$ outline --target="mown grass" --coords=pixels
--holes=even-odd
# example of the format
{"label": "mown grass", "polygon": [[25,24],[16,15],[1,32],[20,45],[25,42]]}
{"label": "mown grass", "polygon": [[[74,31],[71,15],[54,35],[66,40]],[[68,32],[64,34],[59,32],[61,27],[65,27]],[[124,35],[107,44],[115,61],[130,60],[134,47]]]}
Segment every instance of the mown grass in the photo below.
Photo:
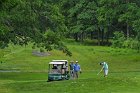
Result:
{"label": "mown grass", "polygon": [[[86,46],[79,43],[70,44],[69,42],[68,47],[74,55],[71,57],[67,56],[60,51],[54,50],[50,52],[51,56],[40,57],[33,55],[32,54],[32,50],[30,45],[26,47],[25,47],[16,46],[5,49],[9,51],[4,52],[5,56],[0,58],[2,62],[1,64],[0,62],[0,68],[1,70],[5,70],[20,71],[18,72],[0,72],[0,93],[87,93],[139,93],[140,91],[140,54],[136,52],[138,51],[127,49],[123,49],[107,47],[91,46]],[[54,81],[56,82],[47,82],[47,77],[48,63],[53,59],[66,59],[70,61],[73,60],[78,60],[81,66],[83,72],[80,76],[78,80]],[[101,74],[97,76],[97,74],[101,67],[99,66],[99,62],[103,62],[101,61],[106,61],[109,65],[109,76],[106,78],[104,78],[102,72]]]}
{"label": "mown grass", "polygon": [[99,76],[96,75],[95,72],[88,72],[82,73],[79,79],[77,80],[56,81],[54,82],[47,82],[46,73],[29,73],[25,72],[27,73],[4,73],[2,74],[9,77],[1,78],[1,81],[0,86],[1,86],[0,90],[5,89],[7,89],[7,92],[3,90],[4,91],[0,93],[59,93],[87,93],[85,92],[92,93],[139,93],[140,89],[139,90],[140,84],[140,74],[139,76],[138,72],[132,72],[126,73],[128,72],[122,73],[110,73],[110,76],[106,78],[102,77],[101,75]]}

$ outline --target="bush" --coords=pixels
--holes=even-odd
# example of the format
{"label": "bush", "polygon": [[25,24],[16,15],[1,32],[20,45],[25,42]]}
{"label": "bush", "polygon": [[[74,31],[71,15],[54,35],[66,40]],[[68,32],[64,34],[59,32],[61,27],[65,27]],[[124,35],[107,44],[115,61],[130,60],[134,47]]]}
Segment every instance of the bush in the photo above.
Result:
{"label": "bush", "polygon": [[123,47],[123,44],[125,40],[125,37],[123,32],[118,32],[118,31],[114,33],[114,36],[112,42],[112,46],[115,47],[119,47],[119,48]]}
{"label": "bush", "polygon": [[133,39],[132,38],[128,38],[128,39],[124,41],[122,47],[127,48],[132,48],[132,43]]}
{"label": "bush", "polygon": [[139,41],[135,39],[133,40],[132,40],[131,44],[131,48],[134,49],[138,49],[140,46]]}
{"label": "bush", "polygon": [[35,49],[36,48],[34,44],[32,47],[32,49]]}
{"label": "bush", "polygon": [[112,46],[114,47],[125,48],[129,48],[138,50],[139,53],[140,47],[140,42],[136,37],[135,39],[131,38],[126,39],[123,32],[115,32],[114,35],[112,42]]}
{"label": "bush", "polygon": [[42,48],[40,48],[40,52],[44,52],[46,51]]}

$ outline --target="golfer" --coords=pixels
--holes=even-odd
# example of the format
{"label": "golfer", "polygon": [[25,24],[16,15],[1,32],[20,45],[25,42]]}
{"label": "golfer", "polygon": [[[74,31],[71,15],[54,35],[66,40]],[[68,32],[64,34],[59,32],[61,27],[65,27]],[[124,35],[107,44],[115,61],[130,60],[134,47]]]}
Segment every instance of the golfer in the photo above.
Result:
{"label": "golfer", "polygon": [[77,60],[74,66],[74,78],[78,78],[79,77],[78,73],[80,72],[81,74],[81,69],[79,63],[78,65],[78,61]]}
{"label": "golfer", "polygon": [[104,70],[104,77],[107,77],[108,73],[108,64],[105,62],[101,62],[100,64],[102,67],[99,73],[98,74],[102,71]]}
{"label": "golfer", "polygon": [[74,76],[74,61],[71,61],[69,67],[70,65],[70,76],[73,80]]}

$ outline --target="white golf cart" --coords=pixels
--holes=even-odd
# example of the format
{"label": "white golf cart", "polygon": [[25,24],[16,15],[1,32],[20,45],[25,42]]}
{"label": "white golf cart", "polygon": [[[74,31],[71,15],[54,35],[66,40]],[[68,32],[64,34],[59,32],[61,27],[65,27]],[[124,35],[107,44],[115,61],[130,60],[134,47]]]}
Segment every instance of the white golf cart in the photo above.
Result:
{"label": "white golf cart", "polygon": [[68,80],[70,77],[68,69],[68,61],[66,60],[53,60],[50,62],[49,63],[48,77],[48,81],[64,80]]}

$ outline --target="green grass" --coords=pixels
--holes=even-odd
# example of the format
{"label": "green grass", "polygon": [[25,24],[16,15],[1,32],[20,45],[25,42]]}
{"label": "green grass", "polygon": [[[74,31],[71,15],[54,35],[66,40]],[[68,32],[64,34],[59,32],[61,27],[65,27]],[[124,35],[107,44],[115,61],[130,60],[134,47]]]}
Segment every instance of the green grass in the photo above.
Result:
{"label": "green grass", "polygon": [[[74,45],[73,46],[71,41],[69,45],[68,43],[68,48],[72,51],[73,55],[72,57],[65,56],[61,51],[54,50],[49,53],[52,55],[44,57],[40,57],[32,55],[32,51],[31,46],[24,47],[16,46],[8,48],[4,50],[1,50],[1,54],[4,54],[5,56],[0,58],[2,62],[0,65],[0,69],[3,70],[15,70],[20,72],[0,72],[0,93],[139,93],[140,91],[139,86],[140,88],[140,54],[135,51],[136,50],[124,49],[118,49],[120,48],[115,49],[110,47],[88,46],[81,45],[80,43],[74,43]],[[80,76],[78,80],[54,81],[56,82],[47,82],[47,78],[48,62],[52,60],[53,59],[66,59],[70,61],[73,60],[78,60],[81,66],[83,72]],[[103,77],[103,73],[97,76],[97,74],[101,67],[99,66],[99,62],[103,62],[101,61],[106,61],[109,65],[109,76],[106,78]]]}
{"label": "green grass", "polygon": [[[92,93],[132,93],[139,93],[140,89],[139,90],[140,84],[140,76],[138,72],[132,72],[126,73],[128,72],[122,73],[110,73],[109,77],[105,78],[100,75],[98,76],[94,73],[96,72],[86,72],[81,74],[79,79],[77,80],[58,81],[52,82],[47,82],[47,74],[45,73],[29,73],[25,72],[27,73],[1,73],[2,78],[1,76],[0,90],[5,89],[0,93],[58,93],[58,91],[61,93],[76,93],[74,92],[83,93],[87,93],[85,92]],[[6,92],[7,91],[9,92]]]}

